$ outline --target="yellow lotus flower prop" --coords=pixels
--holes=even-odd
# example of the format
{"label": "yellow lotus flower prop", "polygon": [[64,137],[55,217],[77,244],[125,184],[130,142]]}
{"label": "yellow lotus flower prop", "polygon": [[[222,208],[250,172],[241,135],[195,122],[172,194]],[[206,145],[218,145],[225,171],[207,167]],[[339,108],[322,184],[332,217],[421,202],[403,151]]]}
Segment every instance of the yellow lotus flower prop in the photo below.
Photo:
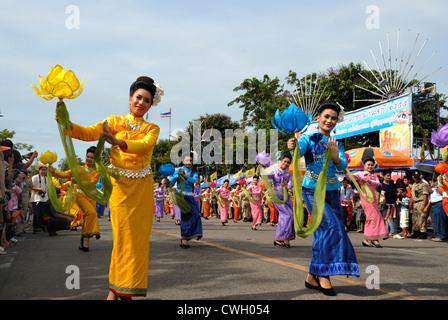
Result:
{"label": "yellow lotus flower prop", "polygon": [[58,157],[57,158],[57,154],[48,150],[44,153],[40,155],[39,159],[41,163],[45,164],[49,164],[50,165],[56,162]]}
{"label": "yellow lotus flower prop", "polygon": [[59,65],[54,66],[56,67],[52,67],[45,80],[39,75],[40,81],[40,91],[36,86],[32,85],[37,95],[47,100],[50,100],[54,98],[64,99],[65,98],[69,99],[73,99],[77,97],[82,93],[83,89],[83,79],[80,84],[74,73],[70,70],[66,70]]}
{"label": "yellow lotus flower prop", "polygon": [[[57,212],[64,213],[68,213],[72,207],[76,200],[76,191],[73,184],[70,187],[64,197],[59,198],[55,188],[60,188],[60,184],[58,180],[52,176],[52,172],[48,168],[47,175],[49,198],[53,206]],[[57,161],[58,157],[56,153],[48,150],[40,155],[39,159],[42,164],[51,165]]]}
{"label": "yellow lotus flower prop", "polygon": [[[78,164],[71,136],[71,124],[68,111],[63,100],[65,98],[72,99],[78,97],[82,92],[83,79],[80,84],[75,74],[71,70],[67,70],[59,65],[52,67],[45,80],[40,75],[40,90],[35,86],[32,85],[37,95],[47,100],[51,100],[55,97],[59,99],[56,106],[56,119],[60,136],[64,149],[70,170],[79,188],[89,197],[97,202],[105,205],[108,203],[112,190],[111,174],[117,178],[115,174],[110,172],[101,160],[101,153],[104,148],[105,138],[104,134],[100,135],[92,166],[93,168],[100,173],[104,187],[104,191],[98,190],[90,180],[84,170],[78,170]],[[48,151],[42,155],[41,162],[50,164],[56,162],[57,158],[56,154]],[[60,206],[55,190],[50,190],[50,198],[55,208]],[[64,201],[69,203],[62,209],[66,210],[71,201]],[[51,175],[51,170],[47,170],[47,174]]]}

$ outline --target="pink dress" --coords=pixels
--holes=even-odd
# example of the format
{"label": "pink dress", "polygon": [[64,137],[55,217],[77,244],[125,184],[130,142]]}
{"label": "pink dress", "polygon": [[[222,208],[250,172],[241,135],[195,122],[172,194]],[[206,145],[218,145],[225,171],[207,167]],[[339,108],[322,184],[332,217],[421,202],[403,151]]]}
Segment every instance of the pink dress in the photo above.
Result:
{"label": "pink dress", "polygon": [[263,215],[261,206],[262,198],[262,189],[261,187],[257,185],[252,184],[247,187],[247,191],[251,194],[254,199],[256,204],[255,205],[251,202],[250,201],[251,212],[254,226],[255,225],[261,225],[262,217]]}
{"label": "pink dress", "polygon": [[[216,190],[216,193],[220,195],[220,198],[223,200],[218,200],[218,206],[220,209],[220,220],[223,222],[227,222],[228,220],[229,204],[230,206],[229,198],[230,190],[222,186]],[[224,202],[224,207],[221,206],[221,202]]]}
{"label": "pink dress", "polygon": [[360,179],[370,179],[372,183],[366,183],[366,185],[372,192],[374,196],[374,200],[372,203],[368,203],[362,196],[361,199],[361,203],[365,213],[366,219],[364,229],[364,239],[368,240],[372,240],[387,239],[388,235],[383,217],[379,210],[377,198],[375,192],[375,188],[380,185],[379,177],[366,171],[353,174],[354,178],[359,181],[361,188],[363,183]]}

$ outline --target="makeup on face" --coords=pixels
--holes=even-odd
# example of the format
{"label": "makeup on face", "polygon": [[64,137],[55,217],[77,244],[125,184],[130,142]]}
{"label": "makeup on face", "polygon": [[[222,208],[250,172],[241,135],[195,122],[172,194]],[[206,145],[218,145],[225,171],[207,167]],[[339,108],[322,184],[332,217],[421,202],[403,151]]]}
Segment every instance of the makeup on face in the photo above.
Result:
{"label": "makeup on face", "polygon": [[319,124],[319,129],[325,132],[326,134],[331,132],[333,130],[337,123],[338,119],[338,113],[334,110],[330,109],[326,109],[322,111],[322,112],[318,117],[317,119]]}
{"label": "makeup on face", "polygon": [[134,93],[129,99],[130,106],[130,110],[133,115],[137,117],[141,117],[146,114],[146,112],[150,109],[151,105],[152,97],[149,91],[148,91],[144,89],[137,89]]}

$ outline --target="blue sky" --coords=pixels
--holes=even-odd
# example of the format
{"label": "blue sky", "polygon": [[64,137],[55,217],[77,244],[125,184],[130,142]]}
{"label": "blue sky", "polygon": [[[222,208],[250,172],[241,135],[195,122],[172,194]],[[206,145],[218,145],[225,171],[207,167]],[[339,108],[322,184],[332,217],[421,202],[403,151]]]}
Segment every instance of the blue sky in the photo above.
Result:
{"label": "blue sky", "polygon": [[[31,84],[38,85],[39,75],[46,76],[51,66],[58,64],[74,71],[80,80],[84,79],[84,91],[78,98],[66,101],[72,122],[84,125],[96,124],[112,114],[127,114],[129,85],[140,75],[148,75],[158,81],[166,91],[161,103],[149,111],[150,121],[160,125],[160,138],[167,139],[169,119],[160,117],[160,113],[173,109],[172,130],[186,128],[188,122],[205,114],[219,112],[229,114],[234,121],[241,119],[242,109],[226,105],[241,93],[233,91],[244,79],[266,75],[284,80],[291,69],[301,76],[351,62],[360,63],[364,60],[374,68],[370,50],[379,58],[379,40],[385,48],[388,32],[394,45],[399,31],[403,42],[410,29],[409,41],[413,42],[419,33],[418,50],[426,38],[428,42],[416,64],[417,71],[436,50],[437,53],[419,75],[423,76],[438,68],[443,68],[425,81],[439,83],[438,92],[448,94],[447,80],[448,30],[448,1],[362,1],[358,0],[336,1],[266,0],[214,1],[183,0],[147,1],[12,1],[0,0],[0,109],[4,117],[0,118],[0,129],[15,130],[14,142],[31,143],[40,154],[48,150],[56,151],[60,158],[65,157],[54,119],[55,100],[47,101],[34,94]],[[365,11],[368,5],[375,5],[379,11],[379,29],[367,28],[366,21],[370,15]],[[71,4],[79,8],[79,29],[68,29],[66,23],[74,14],[65,11]],[[92,143],[76,142],[75,147],[80,157]]]}

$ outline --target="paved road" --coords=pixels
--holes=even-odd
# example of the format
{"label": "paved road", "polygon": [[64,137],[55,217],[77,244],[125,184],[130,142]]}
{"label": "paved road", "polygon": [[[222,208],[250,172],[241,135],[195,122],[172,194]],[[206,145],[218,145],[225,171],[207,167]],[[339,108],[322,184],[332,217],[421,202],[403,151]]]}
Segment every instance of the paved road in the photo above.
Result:
{"label": "paved road", "polygon": [[[148,296],[140,300],[215,300],[219,301],[272,300],[443,300],[448,298],[447,274],[448,258],[448,243],[436,243],[429,240],[389,239],[383,242],[383,249],[361,247],[362,234],[354,232],[348,232],[356,251],[361,273],[359,278],[334,277],[331,282],[339,294],[335,297],[328,297],[316,291],[304,288],[304,282],[311,255],[312,237],[293,240],[291,248],[273,247],[275,228],[265,224],[257,231],[252,231],[249,223],[230,223],[224,228],[217,219],[203,220],[204,238],[199,241],[191,241],[191,249],[179,248],[179,229],[169,217],[164,217],[161,222],[154,222],[151,237]],[[43,233],[34,234],[28,233],[12,248],[7,248],[7,255],[0,255],[0,299],[41,300],[104,300],[108,291],[108,269],[112,244],[111,226],[107,219],[100,218],[101,240],[91,240],[91,251],[86,253],[77,249],[80,231],[59,231],[57,236],[51,237]],[[79,273],[79,289],[74,280]],[[375,284],[380,287],[366,288]]]}

